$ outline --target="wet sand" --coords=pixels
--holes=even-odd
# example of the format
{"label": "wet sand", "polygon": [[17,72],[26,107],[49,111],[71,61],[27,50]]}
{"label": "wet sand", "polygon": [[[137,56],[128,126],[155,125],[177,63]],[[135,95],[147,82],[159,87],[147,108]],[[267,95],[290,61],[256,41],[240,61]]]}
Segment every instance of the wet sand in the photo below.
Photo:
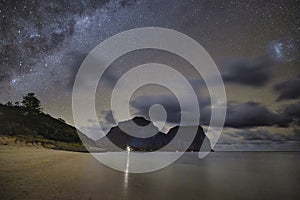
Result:
{"label": "wet sand", "polygon": [[206,158],[199,160],[193,153],[189,153],[171,166],[155,172],[144,174],[128,174],[116,171],[101,164],[90,155],[86,153],[67,152],[33,147],[15,147],[0,145],[0,199],[40,200],[57,199],[76,199],[80,200],[99,199],[107,200],[112,199],[128,199],[132,200],[155,199],[189,199],[272,199],[300,199],[300,154],[296,152],[217,152],[209,154]]}

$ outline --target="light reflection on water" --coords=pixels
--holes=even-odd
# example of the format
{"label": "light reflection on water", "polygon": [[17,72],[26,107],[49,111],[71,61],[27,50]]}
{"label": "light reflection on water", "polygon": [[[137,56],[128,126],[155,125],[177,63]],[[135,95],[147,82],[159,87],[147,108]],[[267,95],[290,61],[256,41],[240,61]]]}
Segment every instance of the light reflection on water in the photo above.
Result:
{"label": "light reflection on water", "polygon": [[124,194],[125,198],[127,197],[128,185],[129,168],[130,164],[130,147],[127,147],[127,157],[126,166],[124,174]]}
{"label": "light reflection on water", "polygon": [[[211,153],[203,159],[200,160],[197,153],[186,153],[179,160],[167,167],[157,171],[149,173],[139,173],[141,174],[130,173],[130,168],[133,167],[134,152],[115,153],[120,157],[110,157],[113,162],[124,163],[123,168],[126,172],[121,172],[108,168],[104,168],[96,169],[99,175],[98,180],[104,181],[109,180],[110,187],[105,187],[105,192],[116,197],[122,196],[126,199],[140,199],[141,195],[145,199],[227,199],[299,199],[300,195],[300,175],[299,171],[300,159],[300,153],[292,152],[219,152]],[[156,159],[161,160],[170,154],[165,152],[160,154]],[[107,155],[111,155],[104,153],[102,156]],[[93,185],[102,185],[100,183]]]}

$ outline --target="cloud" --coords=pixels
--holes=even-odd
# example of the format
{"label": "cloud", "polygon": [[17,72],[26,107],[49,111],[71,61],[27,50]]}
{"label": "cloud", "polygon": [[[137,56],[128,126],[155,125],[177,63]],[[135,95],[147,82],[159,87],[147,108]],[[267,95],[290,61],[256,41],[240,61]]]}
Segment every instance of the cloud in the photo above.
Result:
{"label": "cloud", "polygon": [[253,86],[257,87],[265,85],[265,84],[271,77],[272,60],[267,56],[256,57],[258,58],[248,59],[238,59],[224,65],[221,70],[221,74],[223,78],[224,81],[228,83],[235,83],[245,85]]}
{"label": "cloud", "polygon": [[280,142],[289,141],[300,141],[300,130],[298,129],[294,129],[294,131],[295,132],[286,134],[287,133],[272,133],[266,130],[254,129],[246,129],[242,130],[237,130],[233,132],[222,134],[219,144],[227,144],[244,143],[248,143],[248,141],[254,141],[250,143],[260,143],[264,141]]}
{"label": "cloud", "polygon": [[[80,130],[89,137],[94,140],[97,140],[104,136],[103,133],[107,133],[110,129],[111,127],[110,125],[102,124],[101,125],[101,129],[99,129],[99,126],[95,123],[93,124],[92,124],[88,126],[86,126],[80,127]],[[101,130],[102,128],[102,132]]]}
{"label": "cloud", "polygon": [[[144,96],[140,96],[136,98],[130,102],[131,106],[137,110],[136,116],[137,115],[143,116],[149,119],[149,110],[151,106],[155,104],[159,104],[163,106],[167,114],[167,122],[176,124],[180,123],[181,117],[181,112],[194,112],[194,108],[192,106],[184,108],[183,107],[181,111],[180,105],[177,99],[174,95],[162,95],[150,96],[146,95]],[[200,110],[206,108],[204,107],[210,106],[210,99],[206,97],[198,97],[198,101]],[[186,101],[189,101],[188,97]],[[189,122],[184,122],[187,123]]]}
{"label": "cloud", "polygon": [[[74,51],[64,56],[64,64],[67,69],[67,87],[66,89],[70,91],[73,89],[74,83],[78,72],[83,62],[86,58],[88,55],[88,53],[83,51],[79,52]],[[120,77],[120,76],[116,68],[109,67],[109,68],[105,70],[101,77],[99,85],[105,84],[103,86],[112,89],[115,85]],[[76,81],[77,81],[80,86],[84,88],[89,89],[91,85],[91,80],[86,78],[79,77],[78,76]],[[88,61],[92,63],[96,66],[101,66],[101,60],[98,58],[92,55],[91,54]],[[86,70],[84,76],[90,77],[94,77],[96,68],[94,67],[90,69],[92,70]]]}
{"label": "cloud", "polygon": [[116,123],[116,121],[114,119],[113,114],[111,110],[103,110],[105,111],[101,111],[101,115],[104,116],[104,123],[115,125]]}
{"label": "cloud", "polygon": [[266,130],[252,129],[246,129],[244,130],[237,130],[233,132],[222,133],[215,148],[217,151],[228,150],[237,150],[235,149],[244,150],[253,150],[258,151],[256,150],[267,151],[287,151],[285,150],[294,151],[300,151],[300,134],[295,132],[286,134],[287,133],[273,133]]}
{"label": "cloud", "polygon": [[233,133],[232,134],[233,137],[240,137],[244,140],[263,140],[280,141],[284,141],[292,139],[287,136],[282,134],[272,133],[271,133],[266,130],[253,130],[245,129],[247,130],[243,130],[237,131]]}
{"label": "cloud", "polygon": [[299,126],[300,124],[300,102],[296,102],[298,103],[288,105],[284,110],[283,115],[288,116],[294,120]]}
{"label": "cloud", "polygon": [[290,80],[285,81],[274,86],[274,90],[278,92],[279,94],[279,98],[278,96],[277,101],[279,101],[289,99],[296,99],[300,97],[300,77],[299,75],[296,79]]}
{"label": "cloud", "polygon": [[[229,103],[227,106],[227,112],[224,126],[226,127],[239,128],[237,129],[244,128],[263,126],[270,126],[287,127],[292,120],[292,117],[300,112],[297,112],[296,109],[291,108],[289,109],[287,108],[284,112],[280,113],[271,112],[270,110],[258,103],[249,101],[244,103]],[[194,112],[193,108],[185,108],[181,110],[178,101],[175,96],[169,95],[146,96],[148,95],[138,97],[129,103],[137,110],[136,116],[137,115],[143,116],[149,119],[149,110],[151,106],[155,104],[159,104],[163,106],[167,113],[167,123],[179,124],[181,119],[181,112]],[[200,125],[209,125],[211,114],[211,106],[209,98],[199,98],[200,118]],[[185,124],[189,124],[189,122],[184,122]],[[295,109],[295,112],[290,111]]]}
{"label": "cloud", "polygon": [[167,117],[167,121],[172,122],[178,122],[180,119],[180,112],[181,112],[179,103],[175,96],[170,95],[152,96],[144,95],[146,96],[142,96],[138,97],[130,102],[131,106],[137,109],[137,115],[146,116],[144,117],[149,118],[149,110],[151,106],[155,104],[159,104],[163,106],[166,111],[168,115]]}
{"label": "cloud", "polygon": [[289,117],[284,114],[280,114],[274,113],[270,111],[265,107],[255,102],[244,102],[246,103],[238,104],[228,104],[227,109],[227,114],[225,122],[225,126],[227,127],[240,128],[250,127],[263,126],[275,126],[286,127],[292,121]]}
{"label": "cloud", "polygon": [[296,137],[299,137],[300,139],[300,127],[294,129],[294,134],[298,136]]}
{"label": "cloud", "polygon": [[88,119],[87,122],[92,123],[96,123],[97,121],[98,120]]}

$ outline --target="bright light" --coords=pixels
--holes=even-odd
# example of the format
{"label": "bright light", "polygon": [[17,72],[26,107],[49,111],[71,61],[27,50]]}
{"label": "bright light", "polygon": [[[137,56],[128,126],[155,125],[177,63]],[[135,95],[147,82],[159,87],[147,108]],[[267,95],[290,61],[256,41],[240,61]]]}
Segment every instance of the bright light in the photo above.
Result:
{"label": "bright light", "polygon": [[131,150],[129,146],[128,145],[126,149],[129,153]]}

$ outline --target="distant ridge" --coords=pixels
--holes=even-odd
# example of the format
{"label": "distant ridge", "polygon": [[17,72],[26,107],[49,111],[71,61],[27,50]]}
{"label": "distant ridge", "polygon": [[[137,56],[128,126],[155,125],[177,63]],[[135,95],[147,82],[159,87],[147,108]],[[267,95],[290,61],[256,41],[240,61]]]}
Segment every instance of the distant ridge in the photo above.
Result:
{"label": "distant ridge", "polygon": [[[156,126],[154,126],[152,122],[147,120],[142,117],[134,117],[133,119],[125,121],[119,123],[118,126],[112,127],[105,137],[100,139],[101,140],[96,141],[97,146],[102,147],[108,150],[115,150],[114,146],[115,145],[121,149],[125,149],[129,146],[132,150],[141,151],[156,151],[164,147],[172,142],[172,145],[170,145],[163,150],[170,151],[185,151],[187,144],[186,138],[190,136],[191,133],[197,131],[196,135],[192,141],[193,141],[186,151],[206,151],[211,151],[210,141],[206,136],[201,126],[183,126],[181,127],[177,126],[170,129],[167,134],[160,132]],[[141,137],[136,137],[129,135],[124,132],[124,127],[128,131],[132,132],[133,131]],[[181,128],[183,134],[182,134],[175,138],[176,135],[179,128]],[[132,122],[139,126],[141,126],[137,128],[132,126]],[[109,145],[111,141],[114,145]],[[122,131],[120,127],[122,127]]]}

